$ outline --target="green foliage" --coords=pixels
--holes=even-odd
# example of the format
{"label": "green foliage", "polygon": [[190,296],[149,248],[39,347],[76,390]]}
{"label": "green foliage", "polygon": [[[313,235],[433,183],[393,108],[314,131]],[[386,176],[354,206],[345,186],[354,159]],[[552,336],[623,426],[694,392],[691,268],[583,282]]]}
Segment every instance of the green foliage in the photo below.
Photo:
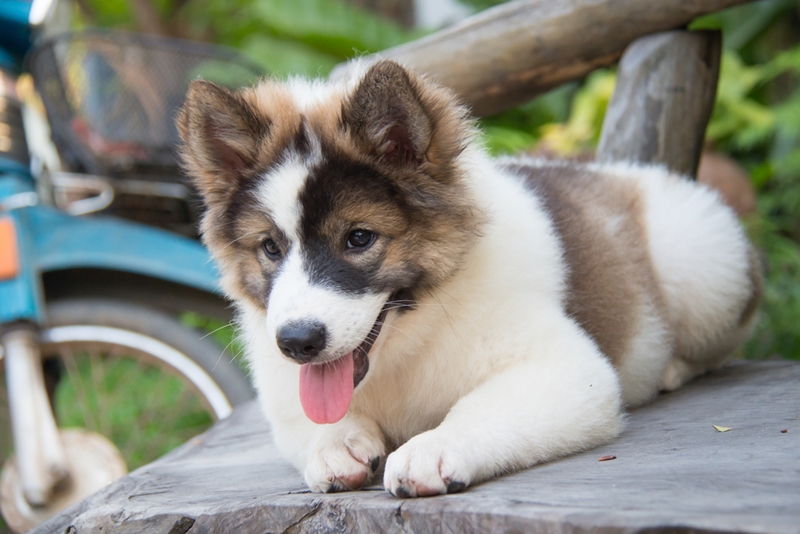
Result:
{"label": "green foliage", "polygon": [[216,1],[190,4],[195,22],[204,19],[204,24],[212,27],[215,42],[236,47],[270,72],[279,75],[300,74],[312,76],[326,75],[337,63],[360,54],[381,50],[412,39],[418,35],[404,30],[398,25],[338,0],[257,0],[250,2]]}
{"label": "green foliage", "polygon": [[461,3],[465,4],[474,8],[477,10],[481,10],[489,8],[504,3],[509,0],[461,0]]}
{"label": "green foliage", "polygon": [[486,146],[493,155],[508,154],[525,150],[534,145],[541,135],[540,129],[543,125],[565,123],[569,117],[570,104],[575,93],[578,88],[578,84],[567,84],[545,95],[519,107],[499,115],[481,119],[480,124]]}

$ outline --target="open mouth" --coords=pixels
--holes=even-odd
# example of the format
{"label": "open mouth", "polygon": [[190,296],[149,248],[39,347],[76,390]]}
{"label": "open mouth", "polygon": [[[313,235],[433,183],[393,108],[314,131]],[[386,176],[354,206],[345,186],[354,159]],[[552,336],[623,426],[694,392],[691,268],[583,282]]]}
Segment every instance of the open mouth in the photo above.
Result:
{"label": "open mouth", "polygon": [[354,389],[361,382],[368,372],[369,366],[369,362],[368,355],[374,343],[378,337],[388,312],[388,302],[382,309],[369,333],[359,346],[354,349],[353,354],[354,367],[353,374],[353,379]]}
{"label": "open mouth", "polygon": [[368,355],[381,330],[381,328],[389,310],[390,298],[381,311],[366,338],[352,351],[331,362],[320,364],[308,363],[301,365],[299,390],[301,404],[306,415],[310,420],[318,424],[331,424],[339,421],[345,416],[349,408],[355,387],[363,380],[369,370],[369,360]]}

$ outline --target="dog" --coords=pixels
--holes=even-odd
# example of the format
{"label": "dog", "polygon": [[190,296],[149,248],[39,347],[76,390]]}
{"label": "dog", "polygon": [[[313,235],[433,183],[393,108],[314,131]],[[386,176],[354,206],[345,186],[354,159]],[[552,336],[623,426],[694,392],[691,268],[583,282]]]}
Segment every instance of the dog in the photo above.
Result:
{"label": "dog", "polygon": [[396,497],[418,497],[457,492],[477,482],[610,442],[621,432],[625,412],[721,364],[749,335],[761,292],[760,265],[735,215],[710,190],[658,167],[566,163],[520,158],[492,160],[481,146],[475,122],[450,91],[389,60],[357,61],[340,81],[264,80],[254,87],[233,92],[201,80],[192,82],[178,118],[183,167],[205,200],[202,237],[221,270],[223,288],[234,302],[253,380],[280,452],[303,473],[308,487],[315,492],[358,490],[383,467],[383,486]]}

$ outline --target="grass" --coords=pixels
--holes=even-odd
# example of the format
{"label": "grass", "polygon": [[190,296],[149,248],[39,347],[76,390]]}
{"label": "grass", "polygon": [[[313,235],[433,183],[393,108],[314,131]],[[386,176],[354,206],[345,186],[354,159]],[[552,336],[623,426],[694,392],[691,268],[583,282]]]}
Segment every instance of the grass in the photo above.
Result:
{"label": "grass", "polygon": [[213,419],[196,393],[180,379],[154,366],[143,366],[139,361],[126,357],[105,357],[89,354],[64,357],[64,377],[55,390],[55,404],[57,418],[61,427],[80,427],[103,434],[118,447],[131,470],[151,462],[209,427]]}
{"label": "grass", "polygon": [[[73,354],[66,353],[60,362],[61,378],[55,390],[54,401],[56,417],[60,427],[79,427],[98,432],[110,439],[120,450],[131,471],[154,460],[207,429],[213,422],[211,413],[194,390],[180,379],[155,366],[147,365],[131,357],[77,352]],[[13,450],[4,373],[0,373],[0,458],[7,458]]]}

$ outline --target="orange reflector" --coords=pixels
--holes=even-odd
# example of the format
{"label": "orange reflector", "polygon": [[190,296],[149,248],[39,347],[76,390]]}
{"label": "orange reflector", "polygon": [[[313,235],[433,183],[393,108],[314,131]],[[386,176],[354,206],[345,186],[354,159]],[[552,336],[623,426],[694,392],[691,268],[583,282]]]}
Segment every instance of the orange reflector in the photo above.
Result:
{"label": "orange reflector", "polygon": [[4,217],[0,219],[0,280],[4,280],[13,278],[17,276],[19,272],[19,259],[14,220],[10,217]]}

